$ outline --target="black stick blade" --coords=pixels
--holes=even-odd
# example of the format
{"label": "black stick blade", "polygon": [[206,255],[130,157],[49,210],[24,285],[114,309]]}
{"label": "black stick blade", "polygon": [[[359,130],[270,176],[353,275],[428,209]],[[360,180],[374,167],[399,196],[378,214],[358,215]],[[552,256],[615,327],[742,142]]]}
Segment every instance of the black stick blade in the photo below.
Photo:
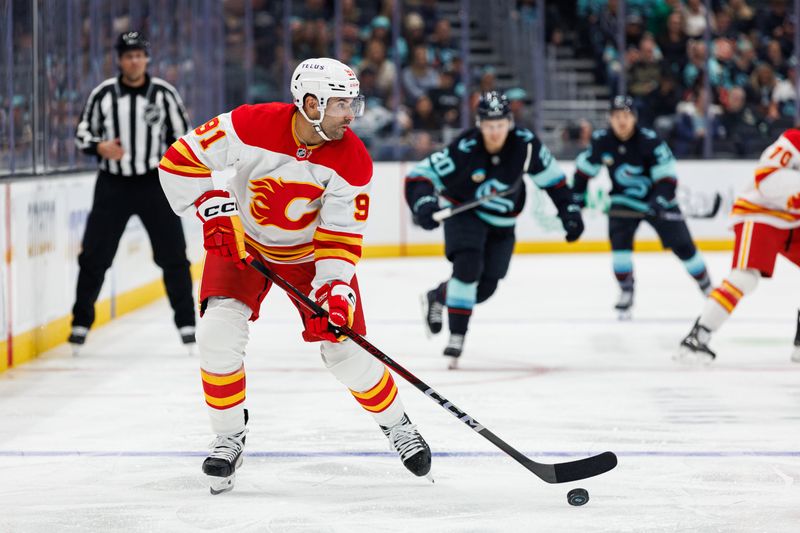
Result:
{"label": "black stick blade", "polygon": [[617,466],[617,456],[612,452],[605,452],[598,455],[574,461],[554,464],[544,464],[529,460],[524,465],[540,478],[546,482],[554,484],[570,482],[584,479],[596,476],[602,474],[611,470]]}

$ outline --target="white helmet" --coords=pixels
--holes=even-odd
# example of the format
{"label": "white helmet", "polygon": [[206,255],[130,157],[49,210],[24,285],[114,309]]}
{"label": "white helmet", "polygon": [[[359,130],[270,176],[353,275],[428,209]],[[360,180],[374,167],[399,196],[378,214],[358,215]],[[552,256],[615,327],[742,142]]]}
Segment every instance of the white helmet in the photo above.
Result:
{"label": "white helmet", "polygon": [[[363,115],[364,105],[364,97],[359,95],[359,82],[353,70],[343,63],[332,58],[312,58],[302,62],[296,67],[291,80],[291,90],[293,97],[293,101],[302,115],[314,128],[317,133],[325,140],[331,140],[323,132],[320,125],[324,117],[329,98],[336,97],[354,99],[351,105],[351,110],[355,117]],[[319,120],[310,120],[303,109],[304,97],[310,94],[317,98],[320,115]]]}

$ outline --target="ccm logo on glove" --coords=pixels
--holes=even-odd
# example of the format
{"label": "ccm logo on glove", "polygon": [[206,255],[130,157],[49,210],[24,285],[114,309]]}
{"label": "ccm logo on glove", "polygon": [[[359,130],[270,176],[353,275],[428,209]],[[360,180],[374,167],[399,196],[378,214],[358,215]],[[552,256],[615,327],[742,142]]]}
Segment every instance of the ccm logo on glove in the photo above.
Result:
{"label": "ccm logo on glove", "polygon": [[218,205],[214,205],[206,208],[202,214],[202,219],[207,219],[222,215],[230,216],[230,214],[237,213],[237,208],[235,202],[231,201]]}

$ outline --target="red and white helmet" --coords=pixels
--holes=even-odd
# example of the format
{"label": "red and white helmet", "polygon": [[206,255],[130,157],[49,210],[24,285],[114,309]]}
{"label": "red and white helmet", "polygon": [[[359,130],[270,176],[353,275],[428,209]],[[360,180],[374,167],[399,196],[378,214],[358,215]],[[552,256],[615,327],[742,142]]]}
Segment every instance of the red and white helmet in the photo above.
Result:
{"label": "red and white helmet", "polygon": [[[296,67],[291,80],[291,90],[293,97],[293,101],[303,116],[325,140],[330,140],[322,131],[320,124],[323,120],[329,99],[334,97],[343,98],[352,98],[350,109],[355,117],[362,116],[364,109],[364,97],[359,95],[359,82],[354,71],[342,62],[329,58],[312,58],[302,62]],[[303,109],[304,97],[310,94],[317,98],[320,115],[319,120],[310,120]]]}

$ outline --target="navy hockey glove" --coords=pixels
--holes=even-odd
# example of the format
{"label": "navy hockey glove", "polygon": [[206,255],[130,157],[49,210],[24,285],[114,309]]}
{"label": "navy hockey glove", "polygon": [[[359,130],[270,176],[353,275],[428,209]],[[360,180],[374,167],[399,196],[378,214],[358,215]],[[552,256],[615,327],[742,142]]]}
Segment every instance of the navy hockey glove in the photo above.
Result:
{"label": "navy hockey glove", "polygon": [[676,184],[674,180],[669,179],[665,179],[658,182],[653,188],[649,202],[650,211],[653,216],[657,218],[666,218],[667,213],[680,213],[677,201],[675,197],[675,192]]}
{"label": "navy hockey glove", "polygon": [[433,214],[439,210],[438,198],[434,196],[423,196],[415,202],[412,210],[414,223],[426,230],[432,230],[440,226],[439,222],[433,219]]}
{"label": "navy hockey glove", "polygon": [[574,203],[570,203],[563,207],[558,209],[558,215],[561,220],[563,226],[566,233],[565,238],[567,242],[573,242],[579,239],[584,230],[584,224],[582,219],[580,206]]}

